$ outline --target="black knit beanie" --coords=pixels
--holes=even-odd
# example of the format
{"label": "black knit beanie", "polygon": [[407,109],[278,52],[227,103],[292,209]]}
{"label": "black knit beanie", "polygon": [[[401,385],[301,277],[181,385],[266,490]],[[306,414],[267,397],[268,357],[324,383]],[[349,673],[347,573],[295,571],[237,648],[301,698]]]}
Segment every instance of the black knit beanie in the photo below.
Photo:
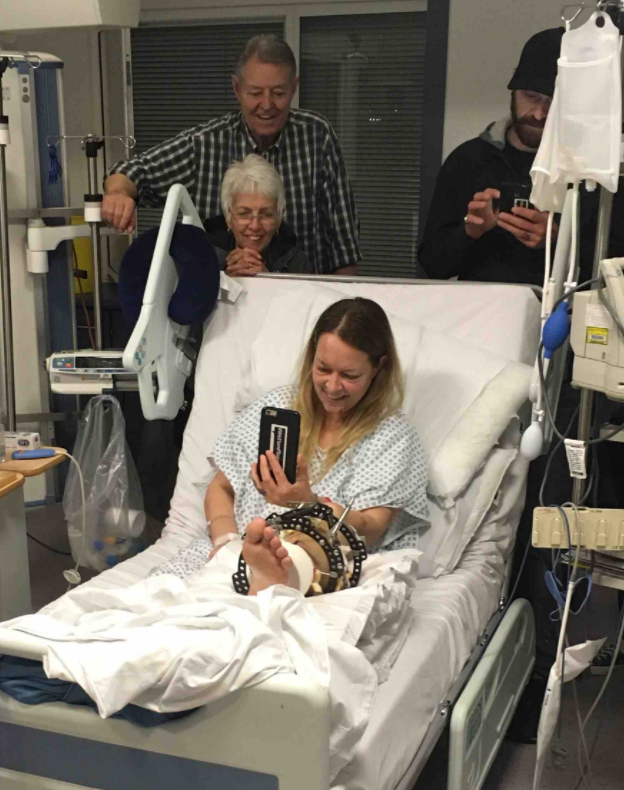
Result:
{"label": "black knit beanie", "polygon": [[523,48],[519,63],[511,80],[508,85],[508,90],[526,90],[546,95],[552,97],[554,93],[557,70],[557,61],[560,55],[561,43],[562,36],[565,31],[562,27],[541,31],[530,38]]}

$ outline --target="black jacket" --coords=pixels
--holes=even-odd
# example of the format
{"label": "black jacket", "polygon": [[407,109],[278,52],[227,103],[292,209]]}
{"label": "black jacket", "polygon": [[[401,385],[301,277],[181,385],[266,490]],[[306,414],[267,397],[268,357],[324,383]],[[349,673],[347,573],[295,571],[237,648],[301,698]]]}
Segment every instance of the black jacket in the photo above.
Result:
{"label": "black jacket", "polygon": [[[286,222],[282,222],[278,231],[262,254],[265,265],[270,272],[283,273],[312,273],[312,268],[307,256],[300,247],[295,233]],[[204,220],[204,227],[210,241],[215,248],[221,269],[225,269],[227,255],[235,246],[235,240],[233,234],[229,232],[226,221],[223,214]]]}
{"label": "black jacket", "polygon": [[[535,250],[528,248],[507,231],[496,227],[475,241],[466,234],[463,221],[469,202],[475,193],[490,187],[499,189],[502,182],[517,180],[514,170],[504,155],[505,136],[510,120],[505,119],[489,125],[481,135],[461,145],[450,154],[440,171],[418,255],[420,263],[431,278],[445,279],[457,276],[461,280],[542,284],[544,269],[544,249]],[[580,236],[581,282],[591,277],[598,208],[598,191],[590,193],[581,188],[581,219]],[[614,198],[609,254],[613,256],[624,256],[624,201],[621,188]]]}

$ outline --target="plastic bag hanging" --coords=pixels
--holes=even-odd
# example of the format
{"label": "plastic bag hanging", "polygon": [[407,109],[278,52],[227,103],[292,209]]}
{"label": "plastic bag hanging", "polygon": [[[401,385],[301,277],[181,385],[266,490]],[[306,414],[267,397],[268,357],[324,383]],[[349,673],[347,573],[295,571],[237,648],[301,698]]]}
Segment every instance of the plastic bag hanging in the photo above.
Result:
{"label": "plastic bag hanging", "polygon": [[82,501],[78,475],[73,464],[68,476],[63,501],[65,517],[68,523],[68,535],[74,560],[81,565],[103,571],[144,549],[143,534],[146,522],[142,494],[137,471],[125,439],[125,422],[119,402],[109,394],[92,398],[83,413],[73,454],[80,466],[84,477],[86,518],[84,536],[82,530]]}
{"label": "plastic bag hanging", "polygon": [[597,182],[612,192],[617,190],[619,174],[622,113],[621,98],[620,41],[619,32],[608,15],[596,11],[580,28],[566,31],[562,39],[555,92],[542,139],[531,170],[533,185],[531,202],[541,210],[561,212],[567,185],[585,180],[590,190]]}

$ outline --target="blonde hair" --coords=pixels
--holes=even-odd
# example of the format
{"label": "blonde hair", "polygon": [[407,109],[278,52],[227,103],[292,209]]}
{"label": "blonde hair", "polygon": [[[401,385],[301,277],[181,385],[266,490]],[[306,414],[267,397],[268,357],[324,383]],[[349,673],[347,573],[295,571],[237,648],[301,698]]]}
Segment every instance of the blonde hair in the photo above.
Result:
{"label": "blonde hair", "polygon": [[294,407],[301,414],[300,451],[309,464],[317,450],[323,419],[323,407],[314,388],[312,374],[317,345],[322,335],[327,333],[336,334],[343,342],[367,355],[371,364],[378,369],[366,393],[346,417],[342,434],[338,442],[330,447],[316,482],[326,475],[348,448],[359,442],[375,429],[383,420],[400,409],[404,398],[404,380],[390,324],[384,310],[374,301],[359,297],[338,301],[325,310],[318,320],[305,349],[300,365]]}
{"label": "blonde hair", "polygon": [[235,196],[241,193],[259,193],[269,198],[276,199],[278,219],[282,219],[285,212],[285,188],[281,177],[273,165],[257,154],[249,154],[240,162],[233,162],[228,168],[223,179],[221,189],[221,203],[223,214],[229,220],[233,203]]}

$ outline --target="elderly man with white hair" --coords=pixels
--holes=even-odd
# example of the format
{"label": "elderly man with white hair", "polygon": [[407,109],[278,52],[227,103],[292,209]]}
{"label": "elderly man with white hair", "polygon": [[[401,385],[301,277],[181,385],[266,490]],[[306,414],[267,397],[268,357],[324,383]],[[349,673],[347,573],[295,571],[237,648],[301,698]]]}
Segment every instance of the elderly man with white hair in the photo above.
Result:
{"label": "elderly man with white hair", "polygon": [[209,239],[215,248],[220,266],[230,276],[252,276],[261,272],[304,273],[313,271],[310,261],[299,245],[296,234],[283,219],[285,210],[285,191],[283,181],[275,168],[259,155],[249,154],[243,161],[232,163],[225,174],[221,189],[221,206],[224,213],[208,219],[203,223]]}

